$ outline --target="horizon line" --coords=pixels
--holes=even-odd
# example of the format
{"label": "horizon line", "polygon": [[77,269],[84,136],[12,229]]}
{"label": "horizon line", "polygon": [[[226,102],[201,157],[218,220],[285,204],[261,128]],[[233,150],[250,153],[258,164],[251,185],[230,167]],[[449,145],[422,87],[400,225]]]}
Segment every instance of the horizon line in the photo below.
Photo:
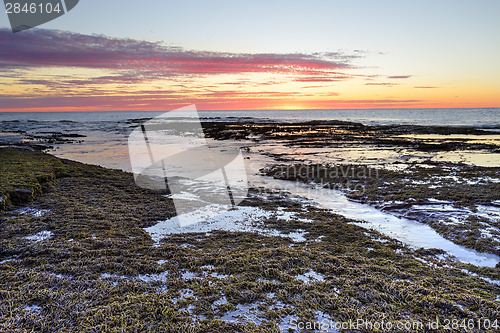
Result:
{"label": "horizon line", "polygon": [[[290,109],[197,109],[197,111],[207,112],[214,111],[212,112],[233,111],[309,111],[332,110],[330,111],[339,110],[425,110],[438,109],[442,110],[465,109],[500,109],[500,106],[496,106],[494,107],[447,107],[411,108],[407,107],[391,108],[330,108]],[[43,111],[6,111],[0,110],[0,113],[65,113],[79,113],[110,112],[167,112],[177,110],[178,109],[162,110],[90,110],[86,111],[80,110],[65,110]]]}

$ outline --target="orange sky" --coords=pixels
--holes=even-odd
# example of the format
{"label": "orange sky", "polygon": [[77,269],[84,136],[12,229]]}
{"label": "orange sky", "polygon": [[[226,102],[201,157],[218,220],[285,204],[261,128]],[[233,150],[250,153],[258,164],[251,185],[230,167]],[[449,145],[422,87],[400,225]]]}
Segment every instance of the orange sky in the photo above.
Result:
{"label": "orange sky", "polygon": [[[304,109],[394,108],[483,108],[500,106],[500,71],[495,53],[497,46],[489,46],[488,52],[469,54],[461,58],[437,52],[431,56],[432,50],[423,49],[418,55],[403,48],[389,53],[366,50],[342,50],[322,52],[237,52],[192,50],[159,42],[46,29],[33,29],[14,34],[7,28],[0,30],[0,111],[115,111],[119,110],[156,111],[170,110],[194,103],[199,110]],[[471,59],[479,54],[483,57],[474,63]]]}

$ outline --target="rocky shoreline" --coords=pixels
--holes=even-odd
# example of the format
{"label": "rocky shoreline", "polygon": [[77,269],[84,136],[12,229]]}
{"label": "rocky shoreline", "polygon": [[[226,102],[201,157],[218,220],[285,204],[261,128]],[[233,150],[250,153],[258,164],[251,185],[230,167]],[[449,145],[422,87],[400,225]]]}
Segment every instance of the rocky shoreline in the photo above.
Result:
{"label": "rocky shoreline", "polygon": [[[456,261],[437,249],[413,249],[396,240],[359,226],[352,220],[297,200],[285,194],[254,187],[233,214],[249,230],[220,230],[167,234],[156,242],[146,230],[176,214],[172,202],[164,193],[137,188],[130,173],[58,158],[42,152],[52,147],[53,133],[30,133],[36,141],[3,141],[0,150],[0,197],[0,331],[83,332],[107,331],[192,332],[263,332],[300,331],[296,326],[322,322],[345,324],[357,322],[418,322],[427,325],[436,320],[485,320],[492,322],[499,317],[500,287],[500,268],[474,266]],[[275,161],[261,171],[270,177],[316,184],[340,190],[353,200],[426,223],[452,242],[485,252],[498,253],[498,219],[486,207],[498,207],[499,168],[447,161],[444,153],[483,153],[491,157],[499,152],[497,143],[469,137],[491,135],[489,130],[463,127],[371,126],[348,122],[281,123],[248,119],[241,121],[209,121],[203,123],[206,137],[239,143],[249,153],[266,155]],[[57,145],[76,144],[65,140],[86,140],[76,131],[72,137],[55,136]],[[376,332],[366,325],[349,329],[331,328],[330,332]],[[448,332],[444,327],[420,331]],[[485,327],[478,326],[472,331],[489,332]],[[258,210],[259,214],[252,217],[245,212]]]}
{"label": "rocky shoreline", "polygon": [[[1,188],[41,188],[40,192],[26,202],[13,202],[0,213],[0,278],[1,284],[0,329],[6,331],[60,331],[241,332],[277,332],[291,328],[290,322],[312,323],[327,319],[339,324],[362,319],[366,321],[410,321],[429,323],[436,319],[497,319],[500,288],[493,280],[500,280],[498,268],[477,267],[447,259],[438,251],[409,249],[399,242],[351,224],[349,220],[324,210],[305,205],[275,194],[252,188],[242,207],[257,207],[270,212],[260,227],[270,230],[279,230],[284,236],[266,236],[261,233],[218,231],[169,235],[157,247],[144,229],[175,214],[171,202],[161,193],[137,188],[130,173],[59,159],[46,154],[11,148],[1,148],[3,174],[9,174]],[[305,238],[299,241],[285,235],[299,230]],[[43,187],[38,176],[41,172],[48,180]],[[284,209],[288,218],[280,218],[275,212]],[[374,330],[362,326],[352,331],[369,332]],[[489,331],[477,326],[476,331]],[[24,178],[24,184],[15,182]]]}
{"label": "rocky shoreline", "polygon": [[[456,165],[448,163],[427,163],[425,169],[416,164],[398,172],[361,165],[292,164],[288,165],[276,164],[261,171],[264,175],[286,180],[316,183],[326,188],[338,189],[343,192],[352,200],[368,204],[388,212],[428,224],[446,238],[458,244],[483,252],[500,254],[500,217],[496,212],[500,212],[500,168],[489,168],[466,165]],[[490,211],[489,215],[484,212]]]}

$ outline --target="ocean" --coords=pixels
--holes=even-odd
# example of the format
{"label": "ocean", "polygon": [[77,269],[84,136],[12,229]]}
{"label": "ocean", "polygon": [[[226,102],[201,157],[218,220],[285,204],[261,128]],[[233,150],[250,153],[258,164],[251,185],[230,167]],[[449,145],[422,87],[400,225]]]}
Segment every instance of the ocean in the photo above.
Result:
{"label": "ocean", "polygon": [[[235,110],[213,111],[199,111],[200,117],[209,118],[246,118],[265,119],[288,122],[296,121],[327,120],[336,120],[358,122],[368,125],[388,125],[403,124],[424,125],[469,126],[487,128],[500,128],[500,108],[456,108],[454,109],[356,109],[334,110]],[[65,121],[70,122],[104,122],[123,121],[129,119],[148,118],[158,116],[166,111],[103,111],[100,112],[0,112],[0,121],[4,122],[15,121],[29,121],[31,125],[37,126],[36,122]]]}
{"label": "ocean", "polygon": [[[127,145],[128,136],[137,125],[137,120],[157,117],[165,112],[159,111],[104,111],[100,112],[0,112],[0,142],[12,143],[26,140],[26,136],[37,137],[50,135],[50,133],[78,134],[85,136],[76,144],[56,144],[48,152],[60,157],[122,170],[131,171]],[[385,125],[462,126],[486,129],[496,134],[500,131],[500,108],[481,109],[477,108],[463,109],[366,109],[332,110],[237,110],[215,111],[199,111],[199,116],[208,121],[217,121],[221,120],[239,122],[243,122],[249,119],[279,122],[302,122],[318,120],[337,120],[361,123],[365,125]],[[496,164],[498,153],[487,157]]]}

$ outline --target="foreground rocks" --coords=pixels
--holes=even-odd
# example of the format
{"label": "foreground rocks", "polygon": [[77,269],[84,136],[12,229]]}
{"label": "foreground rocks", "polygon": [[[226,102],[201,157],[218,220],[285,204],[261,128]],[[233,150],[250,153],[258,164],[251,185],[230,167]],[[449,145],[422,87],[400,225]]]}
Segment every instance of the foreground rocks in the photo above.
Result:
{"label": "foreground rocks", "polygon": [[[391,239],[351,224],[349,220],[322,210],[291,201],[282,196],[268,195],[266,200],[253,189],[244,204],[275,211],[279,208],[298,214],[300,218],[285,220],[269,217],[264,224],[285,233],[303,230],[306,241],[297,242],[285,237],[269,237],[253,233],[218,231],[167,236],[157,247],[143,228],[174,215],[172,203],[160,193],[137,188],[131,174],[59,159],[40,153],[9,149],[1,152],[3,165],[11,168],[2,188],[24,188],[12,184],[22,177],[30,180],[24,183],[27,189],[41,187],[34,201],[9,205],[0,215],[0,331],[81,332],[111,331],[130,332],[278,332],[280,328],[289,328],[290,320],[306,324],[325,318],[334,322],[347,323],[359,320],[402,322],[414,321],[428,324],[436,320],[495,320],[500,317],[498,302],[500,287],[483,278],[500,279],[499,269],[475,267],[441,259],[442,253],[434,251],[414,251]],[[49,186],[43,186],[35,176],[40,170],[45,175],[54,175]],[[357,331],[376,331],[362,325]],[[483,327],[476,326],[474,331],[492,331]],[[433,331],[448,332],[443,326]]]}

